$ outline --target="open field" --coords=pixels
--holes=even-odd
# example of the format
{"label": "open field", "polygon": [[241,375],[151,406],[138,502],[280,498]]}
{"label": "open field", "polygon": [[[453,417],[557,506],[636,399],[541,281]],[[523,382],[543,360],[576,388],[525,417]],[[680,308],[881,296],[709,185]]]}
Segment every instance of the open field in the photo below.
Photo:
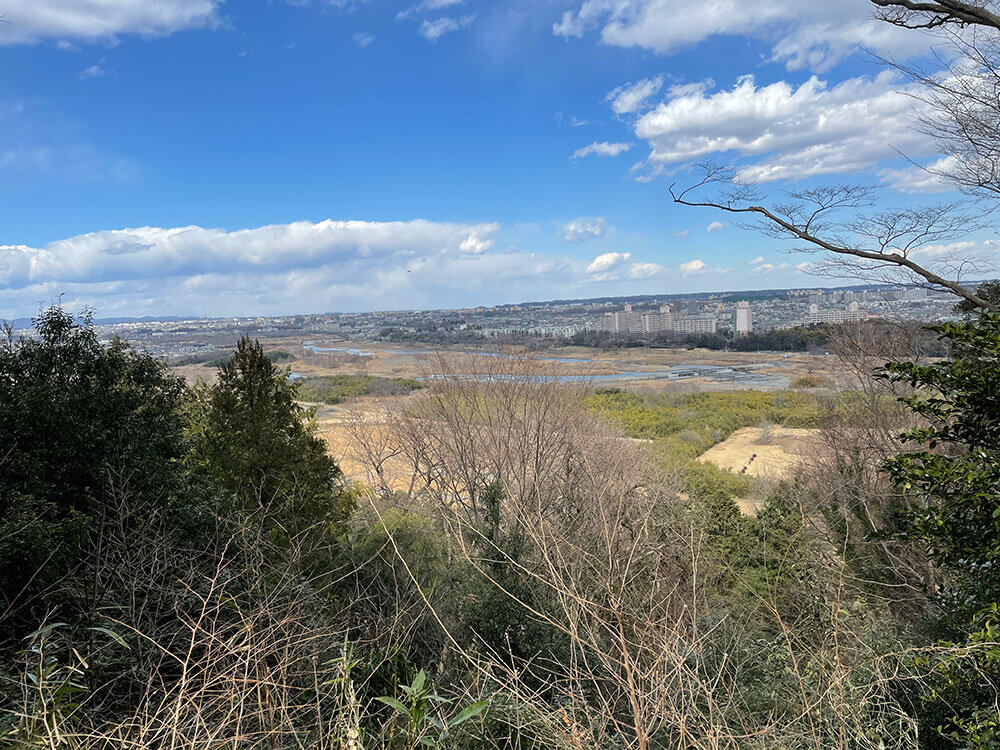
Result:
{"label": "open field", "polygon": [[817,437],[818,430],[812,429],[796,429],[778,426],[765,427],[748,427],[737,430],[726,439],[712,447],[699,456],[698,461],[710,462],[721,468],[756,477],[772,479],[789,479],[818,450]]}
{"label": "open field", "polygon": [[[764,480],[791,480],[800,469],[813,457],[817,455],[821,448],[818,439],[818,429],[797,429],[778,426],[748,427],[737,430],[726,439],[710,448],[698,457],[698,461],[713,464],[717,467]],[[750,498],[737,499],[737,504],[743,514],[754,515],[760,510],[761,501]]]}

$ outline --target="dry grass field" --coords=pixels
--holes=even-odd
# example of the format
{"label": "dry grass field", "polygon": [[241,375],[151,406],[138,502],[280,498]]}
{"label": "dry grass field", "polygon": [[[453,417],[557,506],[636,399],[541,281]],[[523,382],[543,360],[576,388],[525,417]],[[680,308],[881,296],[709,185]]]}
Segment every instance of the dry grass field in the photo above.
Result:
{"label": "dry grass field", "polygon": [[722,468],[756,477],[771,479],[789,479],[818,449],[816,437],[818,431],[813,429],[795,429],[777,426],[769,427],[748,427],[736,431],[725,440],[712,447],[699,457],[700,461],[710,462]]}
{"label": "dry grass field", "polygon": [[[555,376],[594,377],[597,383],[653,391],[687,392],[705,390],[730,390],[743,388],[778,389],[785,386],[765,383],[730,383],[707,377],[672,379],[647,377],[676,366],[749,367],[756,373],[782,379],[789,383],[808,374],[830,383],[838,383],[833,357],[800,353],[787,355],[771,352],[725,352],[700,349],[628,349],[608,351],[581,347],[566,347],[539,353],[529,353],[517,348],[505,350],[506,354],[540,357],[546,371]],[[419,378],[436,373],[440,356],[487,367],[489,357],[483,355],[496,354],[496,350],[487,346],[477,350],[464,347],[424,348],[418,346],[346,341],[319,342],[321,346],[357,351],[311,351],[304,349],[302,339],[277,339],[262,341],[268,349],[279,349],[293,354],[295,358],[278,363],[306,376],[341,375],[367,375],[385,377]],[[199,364],[174,368],[190,383],[214,380],[215,369]]]}

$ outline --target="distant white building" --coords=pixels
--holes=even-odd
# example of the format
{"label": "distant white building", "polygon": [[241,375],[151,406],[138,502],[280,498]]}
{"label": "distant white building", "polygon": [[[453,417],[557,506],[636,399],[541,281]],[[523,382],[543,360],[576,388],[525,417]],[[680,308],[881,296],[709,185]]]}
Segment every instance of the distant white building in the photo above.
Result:
{"label": "distant white building", "polygon": [[846,309],[820,309],[816,303],[810,305],[808,318],[806,322],[810,324],[830,323],[837,324],[867,320],[869,318],[867,311],[860,309],[858,302],[851,302]]}
{"label": "distant white building", "polygon": [[739,301],[733,317],[733,330],[736,335],[746,335],[753,331],[753,314],[748,301]]}
{"label": "distant white building", "polygon": [[717,332],[718,323],[715,315],[698,315],[696,316],[688,316],[677,318],[673,321],[673,329],[674,333],[687,334],[713,334]]}
{"label": "distant white building", "polygon": [[658,312],[649,310],[639,311],[633,310],[631,304],[626,304],[623,311],[604,313],[598,325],[598,330],[607,331],[613,333],[630,333],[644,335],[652,335],[674,331],[675,318],[668,305],[661,306]]}

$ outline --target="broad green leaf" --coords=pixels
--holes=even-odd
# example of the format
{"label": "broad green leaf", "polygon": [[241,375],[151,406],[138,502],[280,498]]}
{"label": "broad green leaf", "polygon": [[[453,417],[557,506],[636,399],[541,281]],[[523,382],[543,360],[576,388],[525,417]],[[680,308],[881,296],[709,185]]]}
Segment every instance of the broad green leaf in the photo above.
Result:
{"label": "broad green leaf", "polygon": [[457,714],[449,723],[449,727],[456,727],[467,720],[476,716],[484,711],[489,705],[489,701],[483,700],[469,705]]}
{"label": "broad green leaf", "polygon": [[409,716],[409,710],[398,700],[392,697],[377,697],[374,699],[393,708],[405,716]]}

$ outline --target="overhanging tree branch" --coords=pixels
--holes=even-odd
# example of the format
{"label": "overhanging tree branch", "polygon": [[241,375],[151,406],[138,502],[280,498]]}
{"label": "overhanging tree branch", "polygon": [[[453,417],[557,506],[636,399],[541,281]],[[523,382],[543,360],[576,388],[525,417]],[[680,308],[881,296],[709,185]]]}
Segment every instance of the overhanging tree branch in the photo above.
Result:
{"label": "overhanging tree branch", "polygon": [[948,25],[971,26],[985,26],[1000,29],[1000,16],[981,5],[959,0],[933,0],[929,1],[909,0],[870,0],[873,4],[885,10],[876,13],[878,18],[898,26],[911,29],[932,29]]}
{"label": "overhanging tree branch", "polygon": [[[691,207],[708,207],[734,214],[760,216],[766,221],[762,229],[778,236],[800,240],[816,249],[908,270],[929,284],[949,291],[977,307],[997,312],[1000,308],[957,281],[946,278],[911,258],[910,254],[930,243],[944,239],[951,233],[963,228],[970,230],[970,218],[956,213],[954,204],[926,209],[889,212],[845,223],[832,223],[827,218],[831,212],[846,208],[861,208],[873,204],[873,190],[862,186],[835,186],[793,194],[795,201],[775,211],[747,200],[759,197],[753,187],[735,182],[729,169],[703,165],[705,176],[699,183],[677,192],[673,183],[668,190],[675,203]],[[707,184],[730,184],[731,190],[719,200],[691,200],[688,195]],[[838,230],[867,237],[875,242],[877,249],[866,249],[838,236]]]}

